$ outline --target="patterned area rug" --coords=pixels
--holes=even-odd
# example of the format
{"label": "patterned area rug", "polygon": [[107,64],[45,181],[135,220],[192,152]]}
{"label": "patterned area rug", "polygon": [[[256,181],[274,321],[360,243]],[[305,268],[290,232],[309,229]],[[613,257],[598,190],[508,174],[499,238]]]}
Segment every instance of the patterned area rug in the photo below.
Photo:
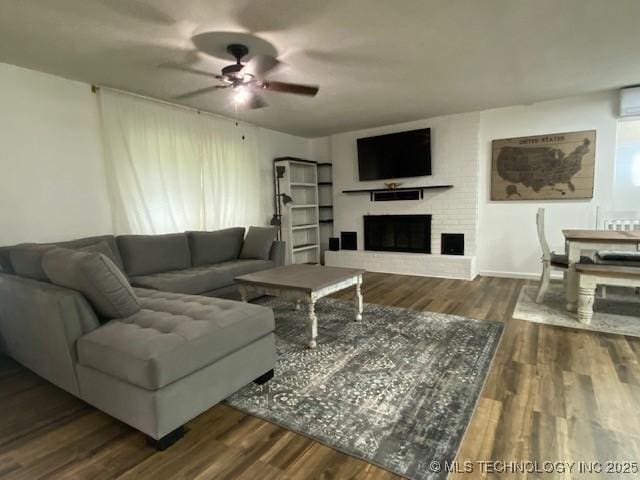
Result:
{"label": "patterned area rug", "polygon": [[445,479],[447,473],[430,471],[431,461],[452,462],[472,414],[503,330],[500,322],[471,320],[462,317],[365,304],[364,320],[354,323],[354,308],[351,302],[323,299],[317,303],[318,327],[318,346],[314,351],[305,348],[304,311],[296,311],[293,304],[272,298],[258,302],[273,308],[276,316],[277,353],[278,359],[274,379],[264,386],[249,385],[226,400],[229,405],[302,434],[336,449],[378,465],[400,475],[416,479]]}
{"label": "patterned area rug", "polygon": [[596,298],[594,309],[594,315],[590,324],[583,324],[578,322],[576,314],[567,311],[565,307],[566,303],[563,285],[559,282],[553,282],[546,294],[544,302],[540,304],[535,303],[538,285],[525,285],[521,290],[513,316],[514,318],[533,322],[565,327],[640,337],[640,295],[635,294],[632,289],[608,287],[606,298]]}

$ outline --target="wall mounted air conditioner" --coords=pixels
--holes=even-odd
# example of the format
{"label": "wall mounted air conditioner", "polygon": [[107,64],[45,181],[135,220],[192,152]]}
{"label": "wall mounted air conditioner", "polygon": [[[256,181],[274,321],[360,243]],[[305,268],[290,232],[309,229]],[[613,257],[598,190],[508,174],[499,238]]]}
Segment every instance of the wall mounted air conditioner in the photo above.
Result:
{"label": "wall mounted air conditioner", "polygon": [[620,117],[633,116],[640,116],[640,85],[635,87],[631,87],[620,89]]}

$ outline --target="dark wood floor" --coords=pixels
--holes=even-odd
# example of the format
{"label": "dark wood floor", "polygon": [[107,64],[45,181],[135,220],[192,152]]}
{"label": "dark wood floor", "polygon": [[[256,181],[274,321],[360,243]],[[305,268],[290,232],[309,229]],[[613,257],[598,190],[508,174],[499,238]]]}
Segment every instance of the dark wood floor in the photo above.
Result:
{"label": "dark wood floor", "polygon": [[[367,302],[461,315],[482,320],[487,319],[507,322],[505,332],[477,408],[458,453],[458,460],[551,461],[640,460],[640,339],[565,329],[513,320],[511,316],[523,280],[480,277],[472,282],[379,274],[366,274],[363,291]],[[306,438],[220,404],[188,423],[189,433],[168,451],[158,453],[146,445],[143,435],[61,391],[5,357],[0,358],[0,478],[24,479],[49,478],[100,479],[104,478],[155,479],[174,478],[281,479],[386,479],[399,478],[381,469],[321,445]],[[451,475],[453,479],[492,478],[639,478],[635,475],[605,475],[589,477],[574,475],[484,475],[477,464],[472,474]]]}

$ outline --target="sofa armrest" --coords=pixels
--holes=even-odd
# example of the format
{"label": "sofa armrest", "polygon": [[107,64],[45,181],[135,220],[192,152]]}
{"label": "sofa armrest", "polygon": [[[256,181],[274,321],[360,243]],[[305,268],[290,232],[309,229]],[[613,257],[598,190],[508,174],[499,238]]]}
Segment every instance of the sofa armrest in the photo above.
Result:
{"label": "sofa armrest", "polygon": [[270,252],[269,259],[274,262],[276,266],[283,266],[285,261],[285,252],[286,242],[282,241],[274,241],[271,248]]}
{"label": "sofa armrest", "polygon": [[29,279],[14,275],[0,273],[0,331],[7,354],[34,372],[73,394],[78,395],[78,389],[75,371],[76,355],[76,339],[99,326],[98,318],[86,299],[79,292],[54,285]]}

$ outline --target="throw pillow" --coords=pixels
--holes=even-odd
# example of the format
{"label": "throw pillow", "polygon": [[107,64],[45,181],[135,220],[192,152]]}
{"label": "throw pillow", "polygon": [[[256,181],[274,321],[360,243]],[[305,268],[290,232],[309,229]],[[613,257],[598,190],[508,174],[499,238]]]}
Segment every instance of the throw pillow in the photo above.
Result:
{"label": "throw pillow", "polygon": [[276,236],[276,229],[273,227],[253,227],[252,225],[249,229],[241,250],[239,258],[244,259],[253,259],[268,260],[271,248]]}
{"label": "throw pillow", "polygon": [[240,227],[208,232],[198,231],[194,231],[186,232],[189,238],[189,242],[193,266],[199,266],[212,265],[223,262],[238,259],[243,243],[245,229]]}
{"label": "throw pillow", "polygon": [[84,295],[101,317],[108,319],[128,317],[136,313],[141,309],[140,302],[125,276],[108,257],[100,253],[80,251],[56,247],[45,253],[42,262],[42,267],[51,281],[58,285],[78,291]]}
{"label": "throw pillow", "polygon": [[23,244],[12,248],[9,255],[13,269],[17,275],[44,282],[50,281],[42,267],[43,255],[56,246],[48,244]]}

